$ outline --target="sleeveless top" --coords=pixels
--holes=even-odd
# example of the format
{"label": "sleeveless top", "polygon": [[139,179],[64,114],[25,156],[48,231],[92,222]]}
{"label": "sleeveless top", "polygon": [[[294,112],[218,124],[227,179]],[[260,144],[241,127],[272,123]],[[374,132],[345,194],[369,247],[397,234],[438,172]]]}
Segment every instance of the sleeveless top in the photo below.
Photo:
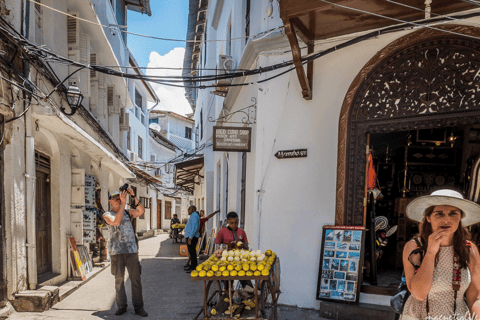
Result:
{"label": "sleeveless top", "polygon": [[[439,252],[439,258],[438,263],[434,270],[432,284],[430,291],[428,295],[429,309],[428,317],[448,317],[453,314],[454,302],[454,291],[452,287],[453,269],[453,262],[454,246],[440,247]],[[469,311],[464,299],[464,295],[471,281],[471,277],[468,268],[461,270],[461,282],[460,289],[457,294],[457,298],[456,315],[460,317],[464,317],[469,315]],[[427,318],[426,299],[423,302],[416,299],[411,294],[405,304],[403,314],[414,318],[421,319]]]}

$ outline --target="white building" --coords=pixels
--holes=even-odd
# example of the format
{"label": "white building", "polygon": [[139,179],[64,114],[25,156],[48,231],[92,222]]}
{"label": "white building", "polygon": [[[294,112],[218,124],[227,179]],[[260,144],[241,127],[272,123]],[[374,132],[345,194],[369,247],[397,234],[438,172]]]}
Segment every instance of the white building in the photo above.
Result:
{"label": "white building", "polygon": [[[454,15],[452,19],[424,14],[425,7],[414,10],[390,3],[380,9],[371,1],[352,1],[341,7],[320,1],[212,1],[191,1],[188,39],[197,41],[187,46],[185,58],[185,75],[207,75],[217,68],[226,73],[250,69],[250,77],[235,77],[232,83],[249,85],[217,89],[214,96],[211,89],[185,89],[195,108],[195,124],[206,131],[199,145],[212,143],[212,124],[201,120],[207,117],[217,119],[216,126],[252,127],[251,153],[215,152],[207,146],[204,152],[204,185],[194,187],[205,189],[206,210],[236,211],[240,215],[251,246],[262,250],[271,249],[281,257],[282,266],[280,303],[321,310],[321,317],[334,317],[349,305],[316,300],[323,225],[362,226],[364,217],[366,147],[374,149],[378,162],[388,164],[387,145],[396,163],[391,190],[383,189],[384,195],[392,195],[383,212],[392,225],[398,224],[399,228],[383,261],[386,270],[395,274],[393,282],[388,282],[380,269],[377,286],[365,275],[365,283],[359,284],[355,298],[364,303],[351,314],[375,316],[388,305],[392,286],[400,280],[401,253],[406,236],[412,231],[394,203],[401,203],[403,182],[398,180],[399,172],[416,170],[404,164],[403,155],[414,147],[446,152],[453,146],[458,152],[456,166],[452,163],[441,170],[430,162],[416,162],[416,166],[430,166],[433,176],[449,177],[449,186],[459,188],[469,182],[463,178],[468,158],[478,156],[479,151],[469,133],[475,133],[480,123],[478,108],[472,104],[477,98],[467,94],[479,85],[463,77],[476,72],[476,64],[459,64],[455,57],[476,56],[474,43],[480,36],[478,7],[467,3],[454,7],[453,3],[432,5],[432,12]],[[413,182],[406,196],[412,198],[445,185],[442,179],[428,184]],[[421,129],[428,129],[441,128],[445,136],[453,137],[451,145],[446,139],[421,139]],[[274,156],[279,150],[308,149],[307,157],[279,159]],[[392,27],[395,22],[381,15],[407,20],[404,25]],[[425,25],[433,19],[442,21],[434,28]],[[251,124],[242,124],[247,109]],[[312,54],[313,62],[301,61],[307,54]],[[420,20],[413,30],[410,21]],[[224,41],[204,43],[203,39]],[[466,104],[459,96],[469,97]],[[388,183],[383,180],[381,184],[384,189]],[[275,72],[270,66],[278,66]]]}
{"label": "white building", "polygon": [[154,110],[150,110],[150,123],[156,123],[160,125],[161,131],[165,136],[169,140],[182,150],[185,153],[191,153],[195,147],[196,136],[195,138],[194,120],[176,113],[170,111]]}
{"label": "white building", "polygon": [[[2,174],[1,239],[7,239],[2,245],[2,276],[1,301],[10,300],[19,311],[26,305],[19,301],[20,293],[28,289],[34,290],[43,285],[57,285],[65,281],[70,273],[68,236],[74,236],[77,244],[88,246],[89,242],[84,238],[83,213],[86,204],[85,183],[86,175],[93,176],[96,183],[94,188],[103,208],[108,209],[107,194],[135,176],[123,162],[127,160],[124,134],[129,127],[120,122],[126,110],[134,107],[124,79],[66,63],[67,59],[86,65],[128,66],[129,54],[126,45],[126,36],[118,27],[106,28],[83,22],[79,18],[114,26],[125,25],[127,9],[150,13],[148,2],[121,0],[112,1],[94,0],[87,2],[54,0],[50,1],[7,1],[0,1],[4,22],[0,23],[0,32],[4,37],[5,52],[17,65],[15,69],[3,61],[5,70],[11,70],[11,75],[2,74],[2,88],[8,88],[8,93],[2,90],[1,97],[4,104],[1,108],[2,119],[8,122],[3,132],[2,157]],[[67,101],[67,87],[77,85],[84,97],[81,107],[74,109]],[[12,37],[15,32],[34,43],[27,51],[24,43]],[[42,50],[58,56],[48,62],[36,54]],[[15,55],[15,51],[22,52],[22,57]],[[5,107],[13,104],[13,110]]]}

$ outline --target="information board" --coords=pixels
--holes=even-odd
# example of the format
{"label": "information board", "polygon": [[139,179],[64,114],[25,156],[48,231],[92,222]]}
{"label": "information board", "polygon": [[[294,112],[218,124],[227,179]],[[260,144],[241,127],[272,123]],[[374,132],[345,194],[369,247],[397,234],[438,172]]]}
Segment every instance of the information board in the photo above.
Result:
{"label": "information board", "polygon": [[245,127],[235,127],[213,126],[213,151],[245,152],[251,152],[251,128]]}
{"label": "information board", "polygon": [[362,270],[364,253],[365,227],[339,226],[323,226],[323,232],[317,289],[317,300],[325,300],[352,303],[358,303],[359,299],[360,286],[362,282]]}

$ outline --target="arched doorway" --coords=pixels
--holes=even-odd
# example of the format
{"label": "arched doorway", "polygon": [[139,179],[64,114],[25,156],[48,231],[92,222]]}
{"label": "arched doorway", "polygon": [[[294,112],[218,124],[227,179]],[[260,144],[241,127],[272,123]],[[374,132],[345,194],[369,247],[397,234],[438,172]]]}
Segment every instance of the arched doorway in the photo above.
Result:
{"label": "arched doorway", "polygon": [[480,37],[480,29],[468,26],[448,25],[438,27],[466,35],[455,35],[435,30],[427,29],[414,32],[395,41],[376,54],[365,66],[352,83],[343,102],[340,116],[337,173],[336,204],[336,224],[362,225],[364,196],[366,147],[368,134],[396,132],[413,132],[421,129],[466,126],[480,123],[480,41],[473,37]]}

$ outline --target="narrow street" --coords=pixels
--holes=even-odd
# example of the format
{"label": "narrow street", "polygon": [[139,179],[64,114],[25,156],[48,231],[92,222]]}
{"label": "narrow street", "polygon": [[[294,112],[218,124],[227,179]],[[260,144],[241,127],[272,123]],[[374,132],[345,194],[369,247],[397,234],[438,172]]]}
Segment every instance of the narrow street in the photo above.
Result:
{"label": "narrow street", "polygon": [[[189,274],[184,273],[183,269],[186,259],[179,256],[179,244],[173,243],[165,234],[140,241],[140,258],[142,262],[142,280],[145,309],[149,314],[148,319],[174,320],[182,320],[193,319],[202,307],[203,287],[201,282],[191,282]],[[16,313],[7,318],[13,320],[74,319],[116,319],[121,320],[142,318],[135,315],[131,302],[130,280],[127,280],[126,288],[129,304],[127,313],[121,316],[115,316],[116,307],[115,300],[114,279],[110,272],[110,268],[107,268],[90,281],[59,303],[55,305],[48,311],[41,313]],[[279,307],[279,319],[284,320],[305,319],[309,320],[318,319],[318,311],[298,309],[287,307]]]}

